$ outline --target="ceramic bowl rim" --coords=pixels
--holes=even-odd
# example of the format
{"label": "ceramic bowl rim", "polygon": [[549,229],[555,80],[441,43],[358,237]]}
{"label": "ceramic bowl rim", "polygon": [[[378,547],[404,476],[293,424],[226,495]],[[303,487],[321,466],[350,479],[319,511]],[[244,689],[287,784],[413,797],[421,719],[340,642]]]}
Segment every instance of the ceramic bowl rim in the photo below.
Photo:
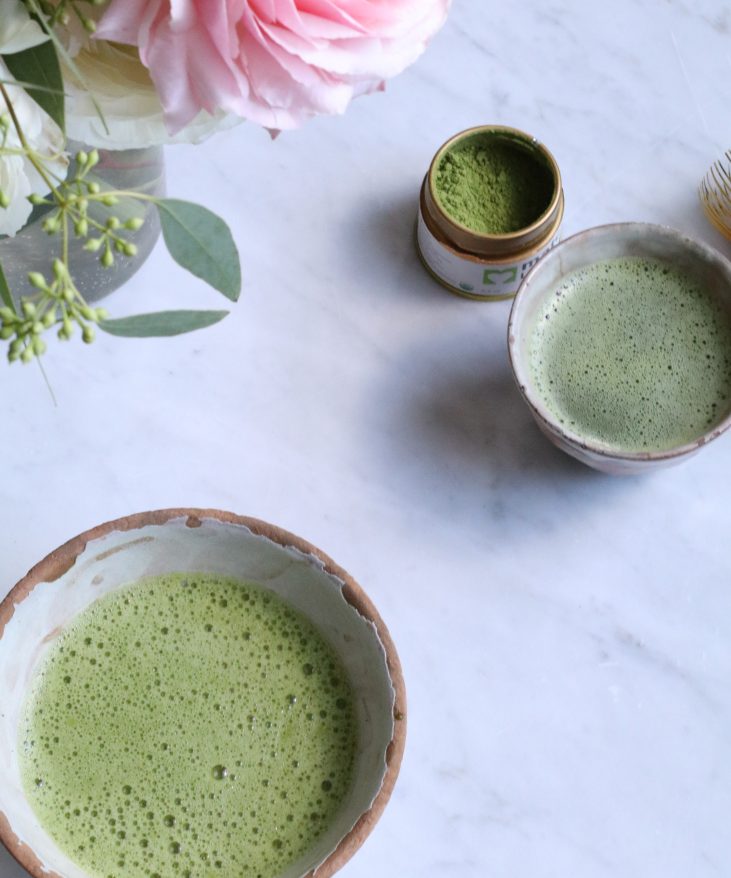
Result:
{"label": "ceramic bowl rim", "polygon": [[[347,863],[364,842],[380,818],[390,798],[398,776],[404,752],[406,735],[406,695],[401,664],[391,636],[376,608],[361,586],[326,554],[311,543],[277,526],[253,517],[239,515],[217,509],[184,507],[142,512],[103,523],[76,536],[50,553],[33,567],[10,591],[0,603],[0,640],[14,612],[15,605],[26,599],[37,585],[52,583],[70,569],[89,543],[115,532],[134,531],[144,527],[163,525],[174,519],[185,519],[186,527],[197,528],[207,519],[223,524],[240,526],[285,548],[293,548],[320,561],[324,571],[343,582],[343,595],[348,604],[374,625],[385,652],[388,673],[394,690],[394,732],[386,751],[386,769],[381,786],[370,807],[340,841],[334,851],[315,869],[310,871],[306,877],[329,878]],[[0,841],[17,862],[35,878],[60,878],[55,873],[44,870],[35,853],[16,836],[6,815],[0,812]]]}
{"label": "ceramic bowl rim", "polygon": [[720,269],[726,277],[731,289],[731,261],[713,247],[670,226],[646,222],[626,221],[595,226],[578,232],[564,239],[545,255],[527,274],[523,280],[513,301],[508,322],[508,351],[511,368],[520,393],[536,419],[548,430],[572,447],[610,461],[653,462],[668,461],[694,453],[722,434],[731,427],[731,410],[719,423],[690,442],[667,449],[647,452],[623,451],[583,436],[565,428],[556,420],[542,400],[528,391],[528,366],[521,354],[516,328],[522,318],[522,304],[526,299],[531,284],[553,259],[559,259],[565,249],[577,247],[594,238],[609,237],[636,229],[675,242],[678,246]]}

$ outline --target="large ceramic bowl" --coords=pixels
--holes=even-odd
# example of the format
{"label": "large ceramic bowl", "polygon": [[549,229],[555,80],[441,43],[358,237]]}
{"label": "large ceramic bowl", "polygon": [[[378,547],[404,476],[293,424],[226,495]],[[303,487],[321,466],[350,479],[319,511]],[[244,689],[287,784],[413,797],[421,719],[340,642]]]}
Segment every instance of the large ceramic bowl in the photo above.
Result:
{"label": "large ceramic bowl", "polygon": [[513,303],[508,326],[509,355],[516,382],[539,427],[552,443],[565,452],[593,468],[613,474],[636,474],[676,464],[693,455],[731,426],[731,402],[708,429],[686,444],[660,451],[624,451],[593,441],[561,425],[546,405],[532,378],[529,352],[538,317],[547,301],[571,272],[603,260],[627,257],[642,257],[664,262],[701,283],[731,314],[731,263],[710,247],[671,228],[644,223],[622,223],[593,228],[568,238],[547,254],[526,276]]}
{"label": "large ceramic bowl", "polygon": [[261,584],[305,615],[340,656],[355,693],[359,740],[352,788],[335,819],[304,858],[286,869],[285,878],[296,878],[316,871],[318,878],[332,875],[352,856],[373,828],[388,801],[399,770],[405,739],[405,694],[399,661],[388,631],[370,600],[352,578],[318,549],[283,530],[257,520],[211,510],[176,509],[139,514],[102,525],[79,536],[47,556],[20,581],[0,605],[0,838],[10,852],[36,878],[86,878],[85,872],[56,846],[34,815],[23,792],[18,763],[17,728],[22,705],[35,669],[60,631],[95,600],[117,588],[145,577],[174,572],[218,573]]}

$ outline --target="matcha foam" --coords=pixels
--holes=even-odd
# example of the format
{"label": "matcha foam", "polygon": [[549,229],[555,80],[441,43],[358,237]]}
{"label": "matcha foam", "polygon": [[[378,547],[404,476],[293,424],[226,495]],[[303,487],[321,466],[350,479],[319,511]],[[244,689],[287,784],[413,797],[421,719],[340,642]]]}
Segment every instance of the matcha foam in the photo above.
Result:
{"label": "matcha foam", "polygon": [[698,282],[666,263],[644,258],[623,258],[599,262],[569,274],[545,304],[535,326],[530,354],[530,367],[535,387],[551,412],[563,426],[585,438],[624,451],[664,450],[693,441],[720,422],[731,409],[731,316]]}
{"label": "matcha foam", "polygon": [[102,597],[74,619],[51,648],[32,684],[18,730],[24,790],[40,822],[65,852],[92,876],[135,878],[237,876],[272,878],[305,853],[331,822],[350,788],[357,740],[353,694],[340,660],[309,621],[268,590],[227,578],[200,574],[175,574],[143,580]]}

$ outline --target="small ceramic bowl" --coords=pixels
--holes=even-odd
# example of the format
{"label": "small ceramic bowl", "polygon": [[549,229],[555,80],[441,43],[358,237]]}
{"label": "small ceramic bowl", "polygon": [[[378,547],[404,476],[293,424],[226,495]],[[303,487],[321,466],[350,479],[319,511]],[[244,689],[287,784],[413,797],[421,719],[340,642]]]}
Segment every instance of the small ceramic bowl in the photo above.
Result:
{"label": "small ceramic bowl", "polygon": [[49,555],[28,573],[0,604],[0,839],[17,861],[36,878],[86,878],[85,872],[62,852],[38,822],[22,790],[17,753],[18,720],[30,679],[54,638],[77,615],[98,598],[119,587],[145,577],[174,572],[219,573],[259,584],[273,591],[310,620],[339,655],[349,675],[356,699],[359,740],[353,785],[337,817],[304,858],[292,864],[283,875],[296,878],[316,872],[319,878],[328,878],[348,861],[372,830],[390,797],[399,770],[405,742],[405,691],[398,657],[388,632],[372,603],[354,580],[318,549],[297,537],[264,522],[213,510],[178,509],[144,513],[101,525],[73,539]]}
{"label": "small ceramic bowl", "polygon": [[539,427],[554,445],[589,466],[611,474],[637,474],[679,463],[693,455],[731,426],[731,408],[721,413],[710,429],[687,444],[660,451],[624,451],[590,440],[560,424],[545,404],[532,379],[529,358],[530,345],[537,318],[546,302],[570,272],[603,260],[627,257],[642,257],[665,262],[698,281],[731,313],[731,263],[714,249],[671,228],[649,224],[628,222],[592,228],[565,240],[543,258],[525,278],[513,303],[508,326],[508,345],[511,364],[516,382]]}

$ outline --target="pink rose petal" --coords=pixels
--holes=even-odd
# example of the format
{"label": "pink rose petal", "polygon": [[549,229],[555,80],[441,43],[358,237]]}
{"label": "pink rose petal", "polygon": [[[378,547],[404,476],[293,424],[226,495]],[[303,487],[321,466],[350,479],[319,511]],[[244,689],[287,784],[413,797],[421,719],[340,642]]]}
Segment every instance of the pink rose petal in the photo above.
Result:
{"label": "pink rose petal", "polygon": [[352,97],[383,88],[384,80],[399,73],[416,59],[445,20],[450,0],[112,0],[97,29],[98,38],[137,46],[159,93],[171,134],[182,129],[204,110],[210,113],[223,110],[274,129],[297,127],[314,115],[343,113]]}

